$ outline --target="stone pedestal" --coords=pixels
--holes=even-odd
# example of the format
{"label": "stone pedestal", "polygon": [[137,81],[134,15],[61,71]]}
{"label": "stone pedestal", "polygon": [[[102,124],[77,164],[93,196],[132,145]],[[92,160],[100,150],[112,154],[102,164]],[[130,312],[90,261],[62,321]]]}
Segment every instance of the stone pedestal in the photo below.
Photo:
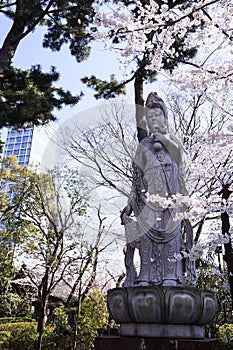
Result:
{"label": "stone pedestal", "polygon": [[204,325],[210,323],[216,314],[217,308],[216,299],[214,293],[208,290],[197,289],[193,287],[136,286],[138,287],[115,288],[109,291],[107,299],[108,307],[111,316],[120,326],[120,336],[139,337],[167,338],[176,339],[180,338],[189,339],[204,339]]}
{"label": "stone pedestal", "polygon": [[217,350],[217,340],[210,340],[212,339],[204,340],[195,340],[173,339],[166,339],[144,338],[122,337],[105,336],[107,337],[96,337],[94,344],[94,350]]}
{"label": "stone pedestal", "polygon": [[120,331],[121,335],[136,336],[146,337],[165,338],[170,338],[175,339],[179,338],[198,339],[204,339],[204,326],[191,325],[159,324],[152,324],[126,323],[120,325]]}

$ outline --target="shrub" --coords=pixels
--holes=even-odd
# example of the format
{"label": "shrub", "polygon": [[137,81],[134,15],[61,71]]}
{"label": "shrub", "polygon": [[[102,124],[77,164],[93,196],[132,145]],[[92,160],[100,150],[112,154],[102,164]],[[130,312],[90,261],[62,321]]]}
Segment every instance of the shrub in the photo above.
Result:
{"label": "shrub", "polygon": [[98,289],[94,288],[84,300],[81,306],[81,311],[79,321],[79,325],[78,329],[81,342],[80,346],[81,350],[88,350],[92,348],[94,339],[98,334],[106,332],[108,324],[108,317],[109,317],[106,304],[104,298],[102,294]]}
{"label": "shrub", "polygon": [[9,341],[11,337],[11,333],[8,331],[0,331],[0,349],[5,349],[3,350],[9,349]]}
{"label": "shrub", "polygon": [[35,350],[35,342],[37,338],[36,326],[36,322],[12,322],[10,323],[6,323],[0,324],[0,350],[26,350],[24,349],[31,350]]}
{"label": "shrub", "polygon": [[[94,339],[98,334],[106,332],[108,323],[108,313],[104,298],[100,291],[96,289],[93,289],[82,303],[80,312],[77,316],[78,310],[77,306],[78,300],[74,298],[72,306],[69,308],[61,308],[57,309],[51,322],[51,326],[54,332],[48,332],[49,327],[45,327],[45,333],[43,339],[43,343],[46,350],[68,350],[72,349],[75,339],[79,350],[89,350],[92,348]],[[75,336],[77,330],[77,338]]]}
{"label": "shrub", "polygon": [[219,339],[223,342],[228,342],[226,343],[233,342],[233,324],[226,323],[222,325],[218,328],[218,333],[217,335]]}
{"label": "shrub", "polygon": [[10,316],[15,313],[15,311],[20,302],[20,297],[17,295],[13,293],[7,292],[9,293],[2,294],[0,297],[0,317],[6,316]]}
{"label": "shrub", "polygon": [[32,318],[26,317],[2,317],[4,318],[0,318],[0,326],[1,324],[12,323],[27,322],[32,322],[33,320]]}
{"label": "shrub", "polygon": [[71,327],[69,324],[68,320],[68,316],[65,309],[64,308],[60,308],[56,310],[53,322],[51,327],[47,326],[45,327],[45,331],[43,337],[43,343],[46,350],[68,350],[72,348],[72,342],[73,340]]}
{"label": "shrub", "polygon": [[[15,337],[10,338],[10,350],[26,350],[24,349],[30,350],[34,350],[36,345],[38,335],[36,329],[36,325],[35,323],[31,323],[27,324],[19,323],[18,328]],[[22,326],[19,327],[21,324],[24,326],[20,327]]]}

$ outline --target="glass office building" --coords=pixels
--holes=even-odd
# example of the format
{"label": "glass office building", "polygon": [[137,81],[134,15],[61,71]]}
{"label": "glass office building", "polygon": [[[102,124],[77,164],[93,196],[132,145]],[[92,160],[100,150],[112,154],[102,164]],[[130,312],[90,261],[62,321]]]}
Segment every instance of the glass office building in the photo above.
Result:
{"label": "glass office building", "polygon": [[30,166],[35,167],[36,171],[46,171],[49,169],[53,169],[55,165],[57,157],[56,153],[57,151],[57,126],[54,122],[49,125],[43,126],[38,126],[23,128],[15,130],[14,128],[4,128],[1,132],[0,138],[4,145],[3,148],[2,155],[1,153],[2,158],[6,158],[11,155],[15,155],[18,159],[18,164],[21,166],[25,166],[30,164]]}
{"label": "glass office building", "polygon": [[31,152],[32,140],[34,129],[32,128],[18,129],[17,131],[12,128],[8,129],[6,140],[3,153],[3,158],[5,158],[13,154],[18,158],[18,162],[20,166],[28,165],[29,163],[30,154]]}

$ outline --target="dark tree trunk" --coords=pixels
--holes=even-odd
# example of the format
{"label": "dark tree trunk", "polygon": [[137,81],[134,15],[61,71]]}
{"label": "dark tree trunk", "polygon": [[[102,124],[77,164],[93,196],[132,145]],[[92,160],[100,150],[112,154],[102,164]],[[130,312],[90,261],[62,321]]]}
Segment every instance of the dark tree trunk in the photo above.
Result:
{"label": "dark tree trunk", "polygon": [[143,85],[144,81],[143,75],[139,69],[136,74],[135,77],[134,87],[135,97],[135,107],[136,109],[135,114],[137,129],[137,136],[139,143],[146,135],[147,137],[147,132],[145,116],[144,109]]}
{"label": "dark tree trunk", "polygon": [[42,348],[42,341],[44,329],[46,314],[47,305],[48,293],[48,279],[50,271],[50,266],[48,267],[46,267],[46,271],[44,276],[42,280],[42,292],[39,305],[38,320],[37,330],[39,334],[38,341],[38,348],[36,349],[41,350]]}
{"label": "dark tree trunk", "polygon": [[54,0],[50,0],[44,10],[41,9],[41,12],[39,12],[33,17],[29,15],[30,9],[24,6],[26,1],[22,0],[15,1],[16,7],[14,16],[13,23],[6,36],[2,46],[0,49],[0,69],[10,65],[13,58],[15,54],[19,44],[22,39],[34,30],[37,25],[42,21],[46,14],[48,14],[49,10],[55,1]]}
{"label": "dark tree trunk", "polygon": [[[229,242],[225,244],[224,243],[225,253],[223,257],[225,262],[226,262],[227,268],[228,279],[230,287],[231,298],[232,302],[232,308],[233,306],[233,253],[232,244],[229,232],[230,228],[230,224],[229,215],[226,210],[221,214],[222,230],[222,234],[229,237]],[[219,194],[222,195],[222,199],[226,201],[227,202],[232,192],[232,191],[229,190],[229,184],[225,185],[223,185],[222,189]]]}
{"label": "dark tree trunk", "polygon": [[18,0],[16,3],[16,8],[14,21],[4,41],[1,49],[0,50],[0,68],[2,68],[10,64],[12,59],[14,56],[17,48],[22,38],[24,31],[25,27],[25,23],[22,19],[22,14],[23,0]]}
{"label": "dark tree trunk", "polygon": [[197,244],[199,240],[200,236],[202,232],[203,227],[205,222],[205,218],[203,218],[202,220],[201,218],[199,225],[198,223],[198,227],[195,235],[194,243]]}

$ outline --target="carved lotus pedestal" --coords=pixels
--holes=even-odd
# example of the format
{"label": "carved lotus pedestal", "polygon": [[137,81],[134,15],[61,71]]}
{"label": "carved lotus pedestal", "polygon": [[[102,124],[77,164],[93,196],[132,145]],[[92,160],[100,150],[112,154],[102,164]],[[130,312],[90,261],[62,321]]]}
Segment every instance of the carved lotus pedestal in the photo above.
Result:
{"label": "carved lotus pedestal", "polygon": [[216,314],[217,306],[215,296],[211,291],[198,289],[191,287],[138,286],[136,287],[116,288],[108,291],[107,303],[111,317],[120,325],[121,336],[136,337],[170,338],[175,339],[181,338],[188,339],[204,339],[204,325],[211,322]]}

